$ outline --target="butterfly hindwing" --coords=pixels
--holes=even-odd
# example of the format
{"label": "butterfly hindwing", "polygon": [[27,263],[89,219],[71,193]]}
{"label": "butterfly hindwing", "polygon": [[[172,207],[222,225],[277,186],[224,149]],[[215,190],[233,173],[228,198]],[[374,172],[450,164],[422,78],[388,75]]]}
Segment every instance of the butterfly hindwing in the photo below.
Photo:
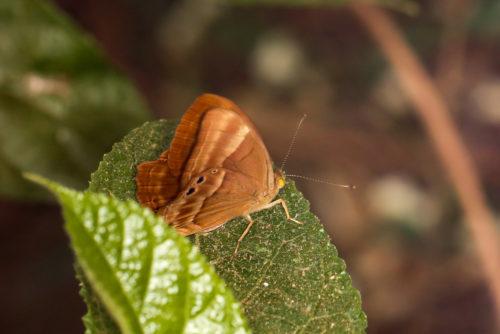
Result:
{"label": "butterfly hindwing", "polygon": [[173,175],[168,165],[168,159],[169,151],[165,151],[158,160],[142,163],[137,168],[137,174],[136,178],[137,190],[136,196],[141,205],[147,206],[155,212],[160,208],[166,205],[170,202],[177,196],[179,189],[179,178]]}
{"label": "butterfly hindwing", "polygon": [[239,176],[233,171],[222,168],[211,168],[203,173],[196,175],[176,198],[157,213],[162,214],[168,224],[173,226],[182,234],[187,235],[198,232],[205,232],[216,228],[231,219],[244,213],[251,207],[254,197],[252,193],[254,186],[249,182],[244,183],[234,182]]}

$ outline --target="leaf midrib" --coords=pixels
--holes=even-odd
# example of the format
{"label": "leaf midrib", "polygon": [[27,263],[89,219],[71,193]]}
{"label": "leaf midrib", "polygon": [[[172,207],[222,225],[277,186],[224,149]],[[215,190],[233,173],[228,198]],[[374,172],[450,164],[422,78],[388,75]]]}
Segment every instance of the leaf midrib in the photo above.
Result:
{"label": "leaf midrib", "polygon": [[[140,322],[129,298],[123,289],[123,285],[120,282],[112,265],[107,260],[102,248],[94,239],[89,231],[81,221],[77,214],[74,210],[69,208],[74,206],[65,205],[65,213],[67,217],[66,224],[67,231],[73,231],[77,238],[70,232],[70,236],[75,245],[75,252],[81,253],[78,248],[77,244],[81,243],[83,237],[88,241],[83,243],[86,247],[90,247],[94,249],[94,253],[99,255],[100,261],[107,267],[104,269],[110,273],[109,277],[114,278],[112,284],[116,285],[117,289],[121,296],[120,300],[126,303],[117,305],[115,301],[118,298],[112,298],[108,288],[102,288],[104,284],[99,281],[94,273],[85,256],[79,256],[81,265],[85,268],[88,275],[88,279],[94,283],[93,285],[105,304],[112,304],[107,307],[112,308],[119,311],[114,314],[118,315],[122,314],[122,317],[117,316],[117,322],[125,333],[144,333]],[[72,200],[68,195],[60,193],[62,201]],[[123,236],[123,224],[121,228]]]}

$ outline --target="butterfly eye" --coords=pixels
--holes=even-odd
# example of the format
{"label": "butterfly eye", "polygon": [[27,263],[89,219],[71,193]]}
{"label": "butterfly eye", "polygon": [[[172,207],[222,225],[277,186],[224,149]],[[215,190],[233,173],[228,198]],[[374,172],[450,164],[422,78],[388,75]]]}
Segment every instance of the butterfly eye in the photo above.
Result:
{"label": "butterfly eye", "polygon": [[217,173],[217,169],[214,169],[210,172],[213,174]]}
{"label": "butterfly eye", "polygon": [[198,184],[202,183],[204,181],[204,177],[202,176],[198,178],[196,182]]}
{"label": "butterfly eye", "polygon": [[195,189],[193,188],[189,188],[187,192],[186,191],[186,195],[190,195],[190,194],[194,193]]}

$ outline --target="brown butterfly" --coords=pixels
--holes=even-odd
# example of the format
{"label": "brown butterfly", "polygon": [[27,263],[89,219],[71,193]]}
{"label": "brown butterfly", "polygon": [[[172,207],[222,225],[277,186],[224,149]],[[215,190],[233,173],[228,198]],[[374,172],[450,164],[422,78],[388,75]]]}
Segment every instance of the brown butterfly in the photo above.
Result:
{"label": "brown butterfly", "polygon": [[272,200],[284,185],[284,174],[280,171],[274,171],[269,154],[258,132],[247,116],[231,100],[212,94],[204,94],[196,99],[194,103],[184,115],[168,150],[162,153],[158,160],[139,164],[136,180],[138,190],[136,195],[141,205],[149,207],[158,214],[162,215],[165,221],[183,235],[214,230],[233,218],[243,216],[250,222],[238,242],[234,255],[253,223],[250,214],[279,204],[283,206],[288,220],[303,224],[292,218],[283,199]]}

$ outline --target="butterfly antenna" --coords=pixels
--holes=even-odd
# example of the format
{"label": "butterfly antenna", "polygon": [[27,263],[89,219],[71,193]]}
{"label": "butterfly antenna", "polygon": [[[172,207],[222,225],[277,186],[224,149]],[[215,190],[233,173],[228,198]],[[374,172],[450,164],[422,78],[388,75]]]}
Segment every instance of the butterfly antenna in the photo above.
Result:
{"label": "butterfly antenna", "polygon": [[310,177],[308,177],[300,175],[286,174],[286,177],[299,178],[315,182],[320,183],[326,184],[334,186],[342,187],[343,188],[356,189],[356,185],[338,184],[323,180]]}
{"label": "butterfly antenna", "polygon": [[307,116],[305,113],[299,122],[297,126],[293,136],[287,152],[284,158],[280,167],[280,170],[283,170],[286,163],[290,154],[295,143],[298,132],[303,122]]}

